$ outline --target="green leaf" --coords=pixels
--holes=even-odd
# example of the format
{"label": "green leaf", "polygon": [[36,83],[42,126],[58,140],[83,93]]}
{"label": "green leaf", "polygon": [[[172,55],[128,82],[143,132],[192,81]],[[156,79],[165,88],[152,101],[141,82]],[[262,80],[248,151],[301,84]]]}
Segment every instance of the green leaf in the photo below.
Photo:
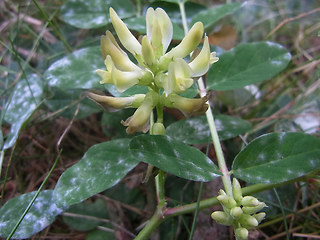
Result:
{"label": "green leaf", "polygon": [[[131,18],[124,20],[125,24],[127,25],[129,29],[136,31],[142,34],[146,34],[146,20],[144,16],[143,17]],[[175,23],[173,23],[173,34],[172,38],[176,40],[181,40],[185,37],[184,30]]]}
{"label": "green leaf", "polygon": [[78,50],[67,56],[53,63],[44,74],[45,79],[50,87],[54,87],[62,89],[82,89],[101,88],[101,84],[99,83],[101,79],[95,71],[100,68],[105,69],[104,63],[100,51],[100,47],[90,47]]}
{"label": "green leaf", "polygon": [[224,4],[217,7],[206,10],[200,12],[192,18],[192,24],[193,24],[199,21],[203,23],[206,32],[210,32],[211,31],[213,26],[217,21],[230,14],[231,14],[241,7],[241,3],[231,3],[229,4]]}
{"label": "green leaf", "polygon": [[123,0],[119,1],[115,0],[93,0],[89,1],[85,0],[68,0],[62,5],[61,10],[61,19],[65,22],[69,24],[78,28],[82,28],[87,29],[96,28],[107,25],[110,21],[109,11],[109,7],[113,7],[118,14],[120,18],[125,18],[133,16],[135,14],[135,10],[134,6],[130,0]]}
{"label": "green leaf", "polygon": [[58,206],[68,206],[79,203],[88,198],[117,184],[130,170],[136,166],[139,161],[131,156],[129,149],[129,139],[118,139],[111,141],[102,143],[92,146],[78,163],[67,169],[60,178],[54,190],[54,198]]}
{"label": "green leaf", "polygon": [[161,136],[139,135],[141,136],[134,137],[130,143],[130,148],[133,155],[139,160],[153,165],[165,171],[185,179],[197,181],[209,181],[217,177],[220,173],[218,168],[207,156],[197,149],[175,140],[167,136]]}
{"label": "green leaf", "polygon": [[6,140],[3,147],[5,149],[12,147],[15,143],[18,137],[21,130],[27,122],[33,113],[39,106],[41,102],[42,92],[43,92],[41,79],[37,75],[33,74],[34,75],[28,75],[26,79],[21,79],[17,84],[14,89],[11,99],[4,117],[5,121],[11,124],[10,133],[6,136]]}
{"label": "green leaf", "polygon": [[275,76],[280,72],[285,69],[291,59],[291,56],[287,49],[277,43],[269,42],[256,42],[254,43],[249,43],[241,44],[229,51],[219,56],[219,61],[210,68],[207,78],[207,88],[213,90],[227,90],[239,88],[269,79]]}
{"label": "green leaf", "polygon": [[306,134],[288,132],[290,133],[275,133],[267,134],[255,139],[246,146],[236,157],[233,164],[233,172],[236,177],[251,183],[279,183],[300,177],[320,167],[320,139],[314,136]]}
{"label": "green leaf", "polygon": [[[209,126],[207,120],[205,116],[196,117],[175,122],[167,127],[166,134],[171,137],[178,141],[181,141],[188,144],[194,144],[207,143],[212,141]],[[215,115],[215,122],[219,137],[220,140],[224,140],[232,138],[246,132],[251,129],[251,124],[247,121],[236,117],[225,115]]]}
{"label": "green leaf", "polygon": [[[28,238],[38,232],[42,230],[53,222],[56,216],[62,213],[64,209],[57,207],[52,198],[53,190],[47,190],[40,192],[33,205],[17,229],[12,238],[19,239],[23,239]],[[18,221],[32,199],[37,192],[30,192],[11,199],[5,203],[0,210],[0,233],[1,237],[7,237],[15,226]]]}
{"label": "green leaf", "polygon": [[94,203],[88,202],[84,202],[74,205],[71,206],[68,210],[66,214],[71,213],[71,214],[75,214],[79,217],[64,215],[63,217],[63,221],[72,228],[81,231],[87,231],[95,229],[98,226],[102,224],[102,222],[98,220],[88,219],[85,218],[85,216],[89,216],[98,218],[105,219],[108,217],[108,211],[105,204],[104,200],[100,199],[97,199]]}

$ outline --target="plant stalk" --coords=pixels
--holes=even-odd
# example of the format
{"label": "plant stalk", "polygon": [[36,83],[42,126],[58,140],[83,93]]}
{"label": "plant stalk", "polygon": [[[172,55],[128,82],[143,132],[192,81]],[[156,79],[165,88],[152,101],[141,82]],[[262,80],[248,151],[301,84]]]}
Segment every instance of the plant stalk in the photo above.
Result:
{"label": "plant stalk", "polygon": [[[232,186],[230,177],[230,173],[227,167],[224,157],[221,145],[219,139],[214,120],[214,117],[208,100],[208,109],[206,113],[207,120],[209,125],[211,135],[217,158],[218,164],[219,167],[222,174],[223,174],[222,179],[223,184],[226,192],[228,196],[232,197]],[[188,28],[185,11],[184,4],[184,2],[180,1],[179,4],[185,35],[188,33]],[[199,78],[198,83],[199,88],[200,92],[200,96],[203,97],[207,95],[207,92],[202,78]]]}

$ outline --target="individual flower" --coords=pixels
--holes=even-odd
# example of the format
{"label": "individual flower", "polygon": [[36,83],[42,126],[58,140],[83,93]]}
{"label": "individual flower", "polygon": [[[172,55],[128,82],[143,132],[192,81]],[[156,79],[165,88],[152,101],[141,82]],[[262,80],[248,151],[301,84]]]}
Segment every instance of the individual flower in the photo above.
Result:
{"label": "individual flower", "polygon": [[[136,85],[145,86],[149,89],[146,95],[138,95],[116,98],[90,92],[86,95],[91,99],[106,109],[116,109],[128,107],[138,108],[133,115],[125,121],[122,121],[122,125],[127,126],[127,133],[144,132],[149,129],[149,118],[154,108],[161,108],[166,107],[179,109],[183,113],[188,116],[205,112],[209,106],[206,103],[207,97],[192,99],[182,97],[177,95],[184,92],[194,84],[194,79],[203,75],[207,72],[211,64],[218,60],[214,53],[210,52],[209,42],[206,36],[201,51],[189,63],[184,59],[197,48],[202,39],[204,31],[203,24],[200,22],[195,23],[187,34],[178,45],[167,51],[172,39],[173,33],[173,26],[171,20],[163,9],[159,8],[148,8],[146,14],[146,35],[138,39],[134,36],[112,8],[110,8],[110,18],[115,31],[121,44],[126,50],[132,54],[136,62],[131,60],[124,49],[118,44],[115,38],[110,31],[106,31],[105,35],[101,37],[101,48],[102,56],[106,66],[106,70],[100,69],[96,71],[101,78],[100,84],[106,83],[114,85],[119,92],[123,92]],[[150,130],[158,134],[164,134],[165,130],[162,117],[156,121],[155,126]]]}
{"label": "individual flower", "polygon": [[136,94],[132,96],[128,97],[117,97],[107,96],[102,93],[97,91],[93,92],[94,91],[88,91],[87,93],[87,97],[98,104],[105,109],[111,111],[114,109],[131,108],[138,108],[142,103],[145,97],[145,94]]}

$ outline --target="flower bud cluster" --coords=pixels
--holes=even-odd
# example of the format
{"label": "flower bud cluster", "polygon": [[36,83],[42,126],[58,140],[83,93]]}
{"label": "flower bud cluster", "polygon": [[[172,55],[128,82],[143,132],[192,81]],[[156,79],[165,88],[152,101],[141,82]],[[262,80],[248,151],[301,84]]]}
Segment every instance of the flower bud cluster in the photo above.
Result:
{"label": "flower bud cluster", "polygon": [[[127,133],[144,132],[148,131],[149,126],[148,122],[150,115],[155,107],[160,108],[166,107],[180,109],[186,116],[205,112],[209,106],[206,103],[207,97],[196,99],[185,98],[177,95],[184,92],[193,85],[195,79],[205,74],[211,65],[218,60],[214,52],[210,52],[208,37],[205,36],[202,49],[190,62],[186,62],[184,58],[194,51],[201,41],[204,33],[203,23],[199,22],[195,23],[183,40],[175,47],[168,51],[167,50],[171,42],[173,33],[173,28],[171,20],[164,10],[160,8],[149,8],[146,13],[146,35],[137,39],[130,31],[114,10],[110,7],[110,18],[115,31],[121,44],[135,59],[137,64],[129,58],[126,52],[120,46],[110,31],[107,31],[105,35],[101,37],[101,51],[107,70],[99,69],[95,72],[101,77],[101,84],[105,83],[114,85],[118,92],[123,92],[136,85],[147,86],[149,92],[146,94],[137,94],[129,97],[117,98],[92,92],[87,93],[89,98],[106,108],[120,109],[129,107],[137,109],[133,116],[122,122],[123,126],[127,126]],[[161,133],[165,132],[160,118],[153,131]]]}
{"label": "flower bud cluster", "polygon": [[240,184],[236,178],[233,179],[233,196],[229,196],[221,189],[217,198],[223,207],[224,211],[216,211],[211,214],[212,219],[213,219],[218,223],[229,226],[233,225],[235,230],[235,235],[237,240],[246,240],[248,237],[249,230],[258,226],[260,222],[264,219],[266,214],[263,212],[259,212],[267,205],[263,202],[261,202],[256,198],[252,196],[242,196],[242,192]]}

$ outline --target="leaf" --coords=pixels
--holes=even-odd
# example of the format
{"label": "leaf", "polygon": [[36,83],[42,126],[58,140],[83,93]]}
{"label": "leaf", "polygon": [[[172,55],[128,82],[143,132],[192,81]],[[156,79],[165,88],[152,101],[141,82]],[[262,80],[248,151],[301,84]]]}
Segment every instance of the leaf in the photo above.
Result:
{"label": "leaf", "polygon": [[118,139],[116,140],[110,141],[94,145],[88,150],[80,161],[65,171],[60,178],[54,190],[54,198],[58,206],[68,206],[79,203],[88,198],[117,184],[126,174],[138,164],[139,160],[133,157],[128,150],[129,148],[129,139]]}
{"label": "leaf", "polygon": [[139,160],[153,165],[165,171],[185,179],[197,181],[209,181],[217,177],[220,173],[217,166],[204,154],[197,149],[175,140],[167,136],[162,136],[140,135],[141,136],[134,137],[130,143],[130,148],[133,155]]}
{"label": "leaf", "polygon": [[[142,34],[146,34],[146,20],[144,16],[143,17],[131,18],[124,20],[125,24],[127,25],[129,29],[136,31]],[[185,35],[183,30],[180,26],[175,23],[173,23],[173,34],[172,38],[176,40],[181,40],[183,39]]]}
{"label": "leaf", "polygon": [[67,56],[53,63],[44,74],[44,77],[50,87],[54,87],[62,89],[82,89],[101,88],[101,84],[99,83],[101,79],[95,71],[100,68],[105,69],[104,63],[100,53],[100,47],[90,47],[78,50]]}
{"label": "leaf", "polygon": [[214,24],[221,19],[226,16],[233,13],[234,12],[242,6],[242,4],[238,3],[231,3],[229,4],[224,4],[217,7],[208,9],[200,12],[192,18],[192,24],[193,24],[199,21],[203,23],[206,32],[210,32],[211,31]]}
{"label": "leaf", "polygon": [[[209,126],[207,120],[205,116],[196,117],[175,122],[167,127],[166,134],[176,140],[189,144],[194,144],[207,143],[212,141]],[[236,117],[225,115],[215,115],[215,122],[219,137],[220,140],[224,140],[232,138],[246,132],[251,129],[251,124],[247,121]]]}
{"label": "leaf", "polygon": [[[23,239],[28,238],[38,232],[42,230],[53,222],[56,216],[62,213],[64,209],[57,207],[52,198],[53,190],[45,190],[40,193],[33,204],[29,211],[26,215],[16,231],[12,237],[18,239]],[[0,235],[3,237],[8,237],[23,213],[36,193],[37,192],[30,192],[11,199],[5,203],[0,210]]]}
{"label": "leaf", "polygon": [[5,121],[11,124],[10,133],[6,136],[6,140],[4,144],[3,149],[7,149],[13,146],[18,138],[19,134],[21,130],[27,122],[33,113],[39,106],[41,103],[42,91],[42,84],[41,80],[37,75],[33,74],[34,75],[27,75],[27,79],[21,79],[17,84],[14,89],[12,96],[4,117]]}
{"label": "leaf", "polygon": [[320,167],[320,139],[314,136],[308,134],[288,132],[289,133],[274,133],[263,135],[249,143],[236,157],[233,164],[233,172],[236,177],[251,183],[279,183],[300,177]]}
{"label": "leaf", "polygon": [[256,42],[252,43],[239,44],[237,47],[219,56],[219,61],[212,66],[209,70],[207,78],[207,88],[213,90],[227,90],[239,88],[269,79],[275,76],[280,72],[285,69],[291,59],[291,56],[287,49],[277,43],[269,42]]}
{"label": "leaf", "polygon": [[87,29],[96,28],[107,25],[110,21],[109,11],[109,7],[113,7],[118,14],[120,18],[125,18],[133,16],[135,14],[135,10],[134,6],[131,1],[127,0],[123,0],[119,1],[115,0],[93,0],[89,1],[85,0],[68,0],[62,5],[61,10],[61,19],[65,22],[69,24],[78,28],[82,28]]}
{"label": "leaf", "polygon": [[84,202],[74,205],[73,205],[68,209],[67,213],[71,213],[81,215],[78,217],[69,216],[67,215],[63,216],[63,221],[72,228],[81,231],[87,231],[95,229],[98,226],[102,224],[102,222],[98,220],[88,219],[85,218],[85,216],[90,216],[98,218],[105,219],[108,217],[108,210],[107,210],[105,202],[101,199],[97,199],[94,203],[88,202]]}

